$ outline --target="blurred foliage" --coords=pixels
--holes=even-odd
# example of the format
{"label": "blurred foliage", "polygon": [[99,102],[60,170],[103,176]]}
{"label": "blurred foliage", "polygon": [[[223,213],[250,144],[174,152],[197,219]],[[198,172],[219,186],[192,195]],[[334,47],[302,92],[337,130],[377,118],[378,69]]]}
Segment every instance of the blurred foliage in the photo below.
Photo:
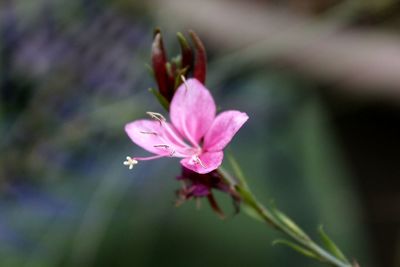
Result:
{"label": "blurred foliage", "polygon": [[[2,1],[0,13],[0,87],[1,92],[0,113],[0,180],[1,184],[0,259],[1,266],[235,266],[318,266],[285,248],[272,248],[271,243],[278,235],[264,226],[240,214],[221,222],[205,204],[198,212],[193,202],[174,208],[174,191],[180,186],[174,178],[179,172],[177,161],[168,159],[139,165],[131,172],[121,164],[126,155],[145,153],[130,142],[122,129],[125,123],[144,116],[145,110],[163,111],[147,88],[154,85],[143,66],[149,62],[153,23],[151,11],[133,1],[60,0],[20,1]],[[238,159],[252,187],[261,200],[268,202],[273,199],[309,232],[316,232],[315,225],[322,223],[341,248],[367,266],[372,266],[364,231],[359,225],[359,210],[352,185],[330,131],[326,115],[313,83],[282,71],[242,71],[242,75],[230,77],[225,70],[211,69],[209,86],[222,109],[233,108],[246,111],[251,119],[231,145],[231,149]],[[231,208],[229,197],[217,195],[226,210]],[[219,55],[212,53],[210,61],[217,60]]]}

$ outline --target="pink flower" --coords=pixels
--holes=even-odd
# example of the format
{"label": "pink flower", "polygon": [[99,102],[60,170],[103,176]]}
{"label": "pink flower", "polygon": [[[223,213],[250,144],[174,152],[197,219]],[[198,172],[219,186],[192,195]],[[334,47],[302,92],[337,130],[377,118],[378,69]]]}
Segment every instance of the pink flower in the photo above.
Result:
{"label": "pink flower", "polygon": [[142,160],[149,160],[164,157],[174,157],[183,158],[180,162],[185,167],[200,174],[208,173],[216,169],[221,165],[223,158],[223,150],[228,144],[236,133],[247,120],[248,118],[247,114],[239,111],[232,110],[223,112],[216,116],[216,107],[213,99],[209,91],[196,79],[189,79],[178,88],[173,97],[170,107],[170,118],[172,123],[168,123],[162,115],[157,113],[147,112],[154,120],[137,120],[127,124],[124,129],[135,144],[156,155],[149,157],[127,157],[126,165],[132,166]]}

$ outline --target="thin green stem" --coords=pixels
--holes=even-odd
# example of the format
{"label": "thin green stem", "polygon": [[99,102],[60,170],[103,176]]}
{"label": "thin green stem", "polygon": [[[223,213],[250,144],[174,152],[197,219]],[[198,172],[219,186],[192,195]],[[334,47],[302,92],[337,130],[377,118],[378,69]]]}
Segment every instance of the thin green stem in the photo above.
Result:
{"label": "thin green stem", "polygon": [[238,193],[241,197],[243,202],[249,207],[257,214],[267,223],[275,229],[285,234],[302,247],[313,253],[317,259],[332,266],[339,267],[352,267],[352,264],[336,257],[330,253],[320,246],[310,238],[296,225],[294,226],[297,228],[290,227],[286,224],[282,223],[273,213],[258,201],[247,185],[244,176],[240,177],[240,181],[239,184],[232,182],[233,178],[225,169],[220,169],[220,172],[225,179],[227,181],[231,184],[234,185]]}
{"label": "thin green stem", "polygon": [[[270,211],[265,208],[262,204],[258,202],[254,196],[250,191],[241,189],[243,190],[239,190],[244,202],[248,205],[264,219],[268,223],[272,226],[279,231],[284,233],[289,236],[298,243],[316,254],[321,260],[334,266],[341,267],[351,267],[351,264],[343,262],[332,255],[310,239],[302,237],[295,233],[290,229],[286,227],[275,218]],[[242,193],[245,192],[245,194]]]}

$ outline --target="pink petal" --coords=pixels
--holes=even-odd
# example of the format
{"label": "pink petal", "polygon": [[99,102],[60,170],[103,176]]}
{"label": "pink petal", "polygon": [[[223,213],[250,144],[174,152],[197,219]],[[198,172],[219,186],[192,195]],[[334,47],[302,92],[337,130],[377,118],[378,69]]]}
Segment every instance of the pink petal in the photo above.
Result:
{"label": "pink petal", "polygon": [[213,99],[209,91],[196,79],[191,79],[179,86],[173,97],[170,108],[170,115],[172,123],[179,132],[190,141],[197,144],[204,135],[211,125],[215,117],[216,107]]}
{"label": "pink petal", "polygon": [[206,152],[200,155],[199,157],[201,161],[202,164],[194,162],[193,158],[189,157],[190,158],[185,158],[181,160],[181,164],[188,169],[189,169],[200,174],[203,174],[208,173],[216,169],[221,165],[223,158],[223,152],[221,151],[219,152]]}
{"label": "pink petal", "polygon": [[231,140],[236,133],[248,119],[248,114],[238,111],[231,110],[222,113],[217,116],[208,132],[206,134],[204,140],[204,145],[203,147],[205,151],[221,151]]}
{"label": "pink petal", "polygon": [[[173,150],[178,151],[185,150],[182,146],[167,133],[165,126],[161,126],[160,122],[151,120],[137,120],[130,123],[126,124],[125,129],[126,132],[133,142],[144,149],[152,153],[159,155],[170,155]],[[169,146],[169,148],[158,146],[161,145],[165,145]],[[171,127],[167,122],[163,122],[163,124],[167,124]]]}

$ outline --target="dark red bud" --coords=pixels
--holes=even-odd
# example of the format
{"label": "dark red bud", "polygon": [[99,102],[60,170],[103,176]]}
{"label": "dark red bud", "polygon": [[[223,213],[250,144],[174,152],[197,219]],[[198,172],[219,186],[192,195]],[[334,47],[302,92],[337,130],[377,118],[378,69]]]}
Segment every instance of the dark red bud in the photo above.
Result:
{"label": "dark red bud", "polygon": [[162,38],[160,31],[156,28],[152,48],[152,62],[155,78],[161,95],[165,97],[169,102],[172,98],[173,92],[169,88],[169,78],[167,72],[166,66],[167,62],[167,57],[163,43]]}
{"label": "dark red bud", "polygon": [[158,35],[159,35],[159,39],[158,46],[161,51],[162,54],[164,58],[164,59],[166,63],[168,59],[166,51],[164,45],[160,28],[156,28],[154,29],[153,38],[153,44],[154,46],[154,42],[157,36]]}
{"label": "dark red bud", "polygon": [[206,79],[206,73],[207,57],[205,48],[203,44],[197,34],[193,31],[189,31],[190,36],[195,46],[196,52],[195,58],[194,71],[193,76],[197,79],[204,84]]}
{"label": "dark red bud", "polygon": [[180,45],[181,51],[181,68],[183,69],[187,68],[187,71],[191,71],[190,70],[193,64],[193,53],[192,49],[190,45],[182,33],[178,32],[177,35],[178,40]]}

